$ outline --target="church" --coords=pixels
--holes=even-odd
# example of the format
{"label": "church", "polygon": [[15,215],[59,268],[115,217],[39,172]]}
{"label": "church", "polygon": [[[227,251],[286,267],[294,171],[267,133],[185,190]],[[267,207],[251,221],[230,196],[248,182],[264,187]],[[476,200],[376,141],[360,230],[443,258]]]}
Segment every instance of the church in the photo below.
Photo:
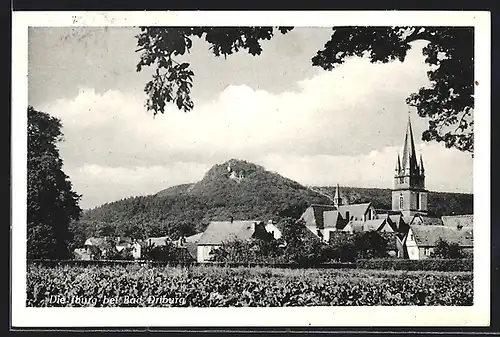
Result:
{"label": "church", "polygon": [[348,204],[342,196],[340,187],[337,183],[332,205],[312,205],[305,210],[301,217],[309,230],[328,243],[333,233],[338,231],[352,233],[367,231],[375,231],[383,233],[394,239],[394,255],[401,258],[414,259],[424,259],[431,256],[439,238],[458,244],[466,254],[472,254],[473,248],[473,215],[460,215],[437,217],[433,217],[428,214],[428,192],[425,187],[425,171],[422,155],[417,156],[410,117],[408,117],[402,155],[398,154],[395,167],[391,209],[385,210],[375,209],[371,202],[356,204]]}

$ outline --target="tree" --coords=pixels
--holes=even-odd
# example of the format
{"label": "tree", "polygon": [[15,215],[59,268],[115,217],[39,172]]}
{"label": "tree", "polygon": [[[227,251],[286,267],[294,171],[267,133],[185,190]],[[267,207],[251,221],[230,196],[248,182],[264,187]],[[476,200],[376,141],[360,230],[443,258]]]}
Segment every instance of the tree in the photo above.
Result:
{"label": "tree", "polygon": [[295,220],[291,218],[288,218],[281,221],[282,235],[280,239],[284,244],[283,259],[288,263],[306,263],[308,264],[321,263],[326,261],[330,255],[328,251],[329,249],[328,245],[324,243],[320,239],[316,237],[307,229],[303,220]]}
{"label": "tree", "polygon": [[358,258],[362,259],[379,258],[388,257],[387,251],[388,243],[386,239],[378,232],[374,231],[365,231],[367,232],[358,233],[354,235],[354,244],[356,252]]}
{"label": "tree", "polygon": [[356,260],[357,252],[355,242],[355,235],[348,232],[340,231],[337,231],[330,233],[329,244],[332,248],[333,252],[333,259],[343,262],[352,262]]}
{"label": "tree", "polygon": [[59,155],[57,143],[62,140],[63,134],[61,130],[62,126],[60,120],[43,112],[36,111],[32,107],[28,107],[28,139],[27,172],[28,176],[27,187],[27,259],[64,259],[71,256],[68,246],[72,238],[69,228],[70,220],[78,220],[82,211],[78,205],[80,197],[72,189],[72,184],[62,169],[63,162]]}
{"label": "tree", "polygon": [[437,242],[436,246],[432,254],[432,257],[436,258],[449,259],[457,259],[462,258],[464,257],[464,253],[463,253],[461,248],[460,247],[457,243],[450,243],[445,240],[441,238],[439,238]]}
{"label": "tree", "polygon": [[[427,74],[431,84],[410,95],[407,99],[408,104],[415,107],[419,116],[429,118],[428,129],[423,132],[421,140],[442,142],[448,147],[454,147],[462,151],[473,152],[473,108],[474,104],[473,37],[473,29],[465,27],[333,27],[333,34],[323,47],[312,59],[312,64],[330,71],[352,56],[368,56],[372,62],[380,62],[385,63],[396,60],[403,62],[411,47],[410,43],[419,40],[429,41],[423,52],[425,62],[433,67]],[[260,55],[262,51],[261,41],[272,39],[276,27],[141,27],[141,33],[136,36],[138,49],[141,53],[140,60],[137,65],[137,72],[141,71],[143,67],[152,66],[154,70],[153,79],[146,84],[145,91],[148,95],[146,106],[154,115],[165,112],[166,103],[175,103],[180,110],[189,111],[195,106],[190,96],[194,73],[189,68],[190,64],[185,62],[180,63],[173,58],[183,55],[191,49],[193,37],[204,38],[215,56],[227,56],[245,49],[252,55]],[[277,27],[279,31],[284,34],[290,31],[293,27]]]}

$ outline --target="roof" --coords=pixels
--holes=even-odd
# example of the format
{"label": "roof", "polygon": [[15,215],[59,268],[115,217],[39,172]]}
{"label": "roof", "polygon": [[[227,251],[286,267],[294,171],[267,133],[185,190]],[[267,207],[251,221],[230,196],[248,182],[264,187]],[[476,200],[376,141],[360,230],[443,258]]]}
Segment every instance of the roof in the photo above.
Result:
{"label": "roof", "polygon": [[186,241],[185,246],[189,254],[195,259],[197,258],[197,243],[195,242],[187,242]]}
{"label": "roof", "polygon": [[386,219],[382,218],[380,219],[368,220],[364,222],[364,230],[367,231],[373,230],[376,231],[384,225],[386,221]]}
{"label": "roof", "polygon": [[170,241],[170,237],[168,236],[165,236],[161,237],[154,237],[148,238],[147,237],[146,242],[151,245],[153,244],[156,246],[162,246],[166,245],[167,241]]}
{"label": "roof", "polygon": [[463,247],[473,247],[473,232],[472,228],[467,228],[459,229],[447,226],[433,226],[411,225],[410,227],[417,245],[422,246],[435,246],[440,237],[441,238],[450,243],[456,243]]}
{"label": "roof", "polygon": [[[342,205],[338,207],[339,213],[340,211],[342,215],[345,219],[349,220],[352,216],[353,217],[358,220],[361,220],[363,215],[365,214],[369,207],[370,207],[371,203],[361,203],[363,204],[358,204]],[[349,219],[346,214],[348,210],[349,212]]]}
{"label": "roof", "polygon": [[199,245],[219,245],[226,241],[251,239],[255,231],[255,225],[258,221],[251,220],[247,221],[211,221],[198,242]]}
{"label": "roof", "polygon": [[[318,237],[315,233],[317,228],[314,226],[301,225],[303,228],[302,234],[303,233],[305,238],[307,239],[316,240],[318,239]],[[285,230],[285,226],[284,223],[280,222],[276,222],[278,223],[274,224],[282,234]],[[294,222],[294,225],[298,225],[301,223],[297,221],[298,222]],[[311,227],[313,227],[313,231],[310,230]]]}
{"label": "roof", "polygon": [[186,243],[190,242],[194,242],[194,243],[199,241],[199,240],[203,234],[203,232],[202,232],[200,233],[199,233],[189,236],[184,239],[186,239]]}
{"label": "roof", "polygon": [[78,248],[74,249],[74,254],[76,259],[90,259],[90,254],[88,254],[85,248]]}
{"label": "roof", "polygon": [[413,133],[411,123],[410,116],[408,116],[408,122],[406,131],[403,151],[403,155],[401,161],[402,170],[400,171],[406,172],[407,169],[412,173],[419,173],[419,170],[417,162]]}
{"label": "roof", "polygon": [[340,229],[344,227],[347,222],[344,219],[339,211],[335,210],[333,211],[326,211],[323,213],[324,227],[327,228],[336,228]]}
{"label": "roof", "polygon": [[441,218],[427,216],[419,214],[415,215],[411,222],[411,224],[418,224],[422,225],[441,226],[443,225]]}
{"label": "roof", "polygon": [[377,214],[382,215],[391,215],[389,216],[396,215],[400,215],[402,214],[401,211],[397,210],[379,209],[375,209],[377,213]]}
{"label": "roof", "polygon": [[127,243],[131,244],[133,242],[132,238],[128,237],[118,237],[114,240],[116,240],[117,244],[121,245]]}
{"label": "roof", "polygon": [[434,217],[422,216],[421,219],[424,225],[441,226],[443,225],[441,218]]}
{"label": "roof", "polygon": [[403,222],[409,225],[412,223],[413,219],[413,217],[411,216],[402,216],[402,220],[405,221]]}
{"label": "roof", "polygon": [[442,222],[444,226],[453,227],[461,226],[464,227],[473,227],[473,214],[469,214],[467,215],[462,215],[446,216],[442,216]]}
{"label": "roof", "polygon": [[106,241],[106,239],[104,238],[98,238],[93,237],[89,238],[85,241],[84,246],[101,246],[105,245]]}
{"label": "roof", "polygon": [[364,221],[352,221],[350,222],[353,232],[377,231],[378,230],[382,228],[386,222],[386,219],[382,218],[381,219],[377,219]]}
{"label": "roof", "polygon": [[317,228],[323,228],[324,226],[324,212],[332,210],[334,210],[337,208],[333,205],[314,204],[309,207],[312,208],[312,209],[316,224]]}
{"label": "roof", "polygon": [[401,224],[402,221],[403,223],[403,217],[400,215],[388,215],[388,219],[394,224],[395,224],[397,228],[399,228]]}

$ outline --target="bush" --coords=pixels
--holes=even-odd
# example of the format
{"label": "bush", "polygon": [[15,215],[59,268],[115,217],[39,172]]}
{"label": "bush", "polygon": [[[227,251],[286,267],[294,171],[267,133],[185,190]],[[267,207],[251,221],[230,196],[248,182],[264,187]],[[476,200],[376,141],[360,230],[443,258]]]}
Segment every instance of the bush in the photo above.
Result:
{"label": "bush", "polygon": [[444,259],[457,259],[464,258],[465,255],[460,247],[457,243],[450,243],[440,237],[433,252],[432,257]]}
{"label": "bush", "polygon": [[418,260],[388,259],[362,259],[356,261],[357,268],[366,269],[397,270],[420,271],[473,271],[473,260],[469,259],[438,259],[430,258],[432,259]]}
{"label": "bush", "polygon": [[176,247],[171,244],[167,244],[162,246],[151,246],[144,249],[143,253],[144,259],[152,261],[160,261],[183,262],[189,262],[193,261],[193,259],[187,250],[188,249]]}
{"label": "bush", "polygon": [[381,258],[388,257],[388,239],[384,234],[374,231],[370,231],[353,234],[341,231],[331,232],[329,241],[333,254],[335,260],[345,262],[352,262],[358,259],[362,259]]}

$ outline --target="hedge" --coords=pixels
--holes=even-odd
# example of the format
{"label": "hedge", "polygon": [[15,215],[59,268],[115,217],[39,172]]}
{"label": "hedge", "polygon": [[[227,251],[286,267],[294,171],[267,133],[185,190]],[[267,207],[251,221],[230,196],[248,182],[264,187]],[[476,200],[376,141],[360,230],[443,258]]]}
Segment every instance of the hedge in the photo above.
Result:
{"label": "hedge", "polygon": [[49,267],[64,266],[105,266],[134,264],[154,266],[183,266],[210,265],[230,267],[262,267],[299,269],[306,268],[331,269],[352,269],[350,268],[365,269],[394,270],[423,271],[473,271],[473,259],[437,259],[411,260],[397,259],[393,258],[391,259],[369,259],[357,260],[356,263],[329,263],[313,265],[309,264],[273,263],[238,263],[212,262],[208,263],[188,262],[162,261],[156,261],[140,260],[136,261],[120,260],[62,260],[58,261],[54,260],[29,260],[30,264],[37,264]]}
{"label": "hedge", "polygon": [[338,263],[312,264],[302,263],[260,263],[214,262],[204,262],[206,263],[192,262],[164,261],[140,260],[28,260],[29,264],[34,265],[41,265],[47,267],[72,266],[86,267],[87,266],[120,266],[131,265],[162,266],[182,266],[186,267],[195,266],[205,266],[238,267],[266,267],[273,268],[296,269],[316,268],[319,269],[352,269],[356,268],[356,264],[352,263],[346,263],[342,262]]}
{"label": "hedge", "polygon": [[395,259],[369,259],[357,260],[356,263],[357,268],[364,269],[396,270],[427,271],[473,271],[473,259],[437,259],[429,258],[431,259],[417,260]]}

